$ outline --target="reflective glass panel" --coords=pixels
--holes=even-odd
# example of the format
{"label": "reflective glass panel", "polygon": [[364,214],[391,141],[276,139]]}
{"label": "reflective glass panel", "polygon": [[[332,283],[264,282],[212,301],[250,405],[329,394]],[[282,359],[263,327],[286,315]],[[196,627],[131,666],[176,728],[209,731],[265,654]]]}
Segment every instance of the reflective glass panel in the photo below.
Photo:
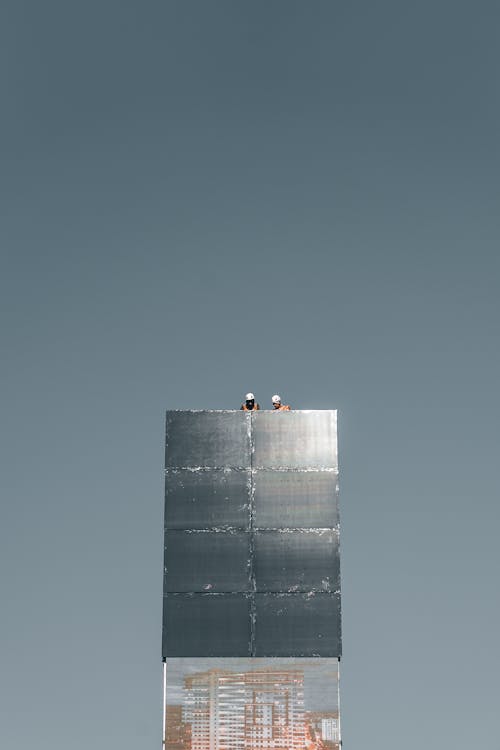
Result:
{"label": "reflective glass panel", "polygon": [[164,732],[165,750],[338,750],[340,741],[339,692],[339,667],[337,659],[263,658],[168,658],[164,666]]}

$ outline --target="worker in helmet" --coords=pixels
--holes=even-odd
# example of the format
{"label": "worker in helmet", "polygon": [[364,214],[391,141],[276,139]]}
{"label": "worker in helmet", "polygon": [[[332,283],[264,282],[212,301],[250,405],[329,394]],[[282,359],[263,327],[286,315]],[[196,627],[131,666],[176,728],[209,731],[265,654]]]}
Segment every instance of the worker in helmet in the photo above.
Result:
{"label": "worker in helmet", "polygon": [[274,410],[290,411],[291,409],[289,405],[284,405],[281,401],[281,397],[277,394],[276,394],[272,396],[272,405]]}
{"label": "worker in helmet", "polygon": [[245,398],[245,402],[241,405],[240,409],[245,411],[260,410],[260,406],[255,400],[254,394],[250,392],[246,394]]}

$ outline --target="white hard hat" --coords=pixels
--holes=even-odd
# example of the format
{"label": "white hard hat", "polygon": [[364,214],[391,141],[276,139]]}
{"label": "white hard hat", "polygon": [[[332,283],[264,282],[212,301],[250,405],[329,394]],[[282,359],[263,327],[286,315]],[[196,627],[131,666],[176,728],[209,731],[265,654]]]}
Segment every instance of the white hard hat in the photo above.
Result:
{"label": "white hard hat", "polygon": [[254,394],[250,392],[251,393],[247,393],[245,399],[246,401],[253,400],[255,399]]}
{"label": "white hard hat", "polygon": [[281,398],[278,394],[272,396],[272,403],[281,403]]}

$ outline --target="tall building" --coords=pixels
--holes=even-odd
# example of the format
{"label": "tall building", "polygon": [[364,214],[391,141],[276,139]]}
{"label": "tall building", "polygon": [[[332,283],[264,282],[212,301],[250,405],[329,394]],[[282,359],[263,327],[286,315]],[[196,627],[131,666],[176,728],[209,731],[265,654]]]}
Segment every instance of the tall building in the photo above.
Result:
{"label": "tall building", "polygon": [[187,732],[187,728],[182,719],[182,705],[170,705],[168,708],[168,716],[165,725],[165,746],[170,750],[189,750],[190,746],[189,739]]}
{"label": "tall building", "polygon": [[[324,691],[335,690],[325,705],[338,706],[338,664],[341,654],[340,534],[338,492],[337,414],[335,410],[252,411],[232,410],[169,410],[166,415],[165,468],[164,602],[162,655],[164,666],[164,750],[321,750],[336,750],[333,738],[333,723],[311,728],[304,718],[304,673],[309,691],[310,669],[303,660],[331,659],[332,670],[323,673]],[[180,726],[177,714],[168,717],[167,695],[171,686],[172,703],[178,704],[184,678],[185,702]],[[296,660],[297,667],[285,670],[275,662],[276,658]],[[196,664],[197,659],[219,659],[218,663]],[[233,659],[239,659],[236,671],[229,670]],[[187,659],[193,660],[187,671],[183,671]]]}
{"label": "tall building", "polygon": [[338,742],[339,738],[339,732],[338,717],[329,717],[321,719],[321,737],[324,741],[331,742]]}
{"label": "tall building", "polygon": [[303,750],[305,741],[303,694],[303,675],[301,671],[267,669],[235,673],[216,669],[185,677],[185,698],[183,720],[191,729],[191,750]]}
{"label": "tall building", "polygon": [[305,717],[306,734],[311,742],[307,744],[312,748],[315,747],[324,750],[337,750],[340,739],[340,728],[339,713],[336,709],[335,711],[306,711]]}

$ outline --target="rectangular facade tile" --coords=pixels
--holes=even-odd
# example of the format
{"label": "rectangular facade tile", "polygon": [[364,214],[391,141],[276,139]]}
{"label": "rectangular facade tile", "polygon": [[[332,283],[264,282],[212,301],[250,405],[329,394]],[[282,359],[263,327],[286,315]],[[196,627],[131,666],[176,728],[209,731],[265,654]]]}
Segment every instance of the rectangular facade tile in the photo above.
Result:
{"label": "rectangular facade tile", "polygon": [[166,468],[173,468],[251,468],[250,436],[250,413],[237,411],[168,411],[166,418]]}
{"label": "rectangular facade tile", "polygon": [[339,588],[339,554],[338,533],[334,530],[301,530],[280,531],[270,529],[255,532],[254,551],[254,569],[257,592],[308,592],[313,590],[321,592],[336,592]]}
{"label": "rectangular facade tile", "polygon": [[255,594],[256,606],[255,655],[259,657],[266,656],[341,657],[340,606],[340,596],[336,594],[300,594]]}
{"label": "rectangular facade tile", "polygon": [[254,499],[254,524],[256,528],[332,528],[337,527],[339,522],[338,501],[338,474],[333,471],[298,471],[293,469],[282,471],[261,469],[253,471]]}
{"label": "rectangular facade tile", "polygon": [[244,592],[250,590],[250,533],[241,531],[195,531],[167,530],[165,534],[165,592]]}
{"label": "rectangular facade tile", "polygon": [[337,469],[336,411],[325,410],[323,411],[292,411],[288,412],[276,411],[261,411],[252,413],[253,468]]}
{"label": "rectangular facade tile", "polygon": [[250,498],[251,476],[250,470],[234,469],[209,469],[196,471],[188,469],[171,469],[166,472],[165,495],[165,526],[170,529],[238,528],[248,530],[250,523]]}
{"label": "rectangular facade tile", "polygon": [[213,657],[250,656],[251,631],[250,602],[244,594],[169,594],[164,597],[163,657],[180,657],[203,656]]}

